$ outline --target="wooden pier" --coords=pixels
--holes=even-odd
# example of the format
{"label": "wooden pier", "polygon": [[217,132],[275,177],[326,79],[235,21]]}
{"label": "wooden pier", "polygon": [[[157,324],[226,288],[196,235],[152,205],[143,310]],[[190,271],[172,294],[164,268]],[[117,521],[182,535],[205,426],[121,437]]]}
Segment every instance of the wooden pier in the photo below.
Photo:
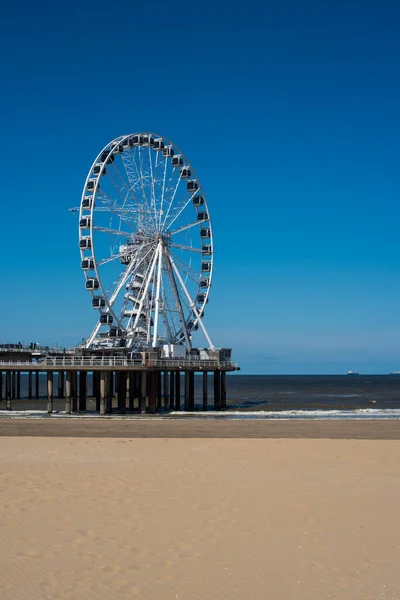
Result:
{"label": "wooden pier", "polygon": [[[47,413],[52,415],[55,395],[54,382],[54,374],[57,373],[57,399],[65,399],[65,414],[82,413],[87,411],[87,397],[95,398],[95,409],[100,415],[137,413],[155,414],[160,411],[164,412],[184,410],[191,413],[195,408],[194,382],[195,372],[202,375],[202,410],[206,411],[208,407],[208,376],[212,373],[214,394],[213,401],[214,410],[220,411],[226,409],[226,373],[239,369],[235,363],[219,361],[183,360],[174,359],[149,361],[145,363],[120,357],[76,357],[66,356],[44,359],[40,362],[18,361],[0,361],[0,401],[5,400],[5,410],[12,410],[13,400],[20,399],[21,373],[28,373],[28,399],[39,399],[39,373],[46,373],[47,381]],[[90,391],[88,387],[88,373],[92,373]],[[113,399],[116,399],[116,405],[113,410]]]}

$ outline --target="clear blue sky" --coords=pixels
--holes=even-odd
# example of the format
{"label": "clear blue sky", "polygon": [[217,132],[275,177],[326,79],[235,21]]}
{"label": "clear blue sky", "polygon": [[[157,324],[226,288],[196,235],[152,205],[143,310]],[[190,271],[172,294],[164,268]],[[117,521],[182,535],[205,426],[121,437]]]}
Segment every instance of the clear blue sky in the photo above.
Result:
{"label": "clear blue sky", "polygon": [[81,191],[90,164],[103,145],[119,134],[147,130],[160,132],[182,148],[192,162],[206,191],[216,237],[215,278],[205,321],[215,345],[232,346],[244,373],[340,373],[349,369],[377,373],[400,368],[400,249],[399,245],[400,63],[400,6],[397,2],[358,0],[329,1],[231,2],[77,2],[10,2],[2,7],[1,30],[0,160],[2,177],[0,236],[1,286],[0,340],[73,344],[89,333],[96,319],[85,290],[77,243],[77,220],[66,209],[79,204]]}

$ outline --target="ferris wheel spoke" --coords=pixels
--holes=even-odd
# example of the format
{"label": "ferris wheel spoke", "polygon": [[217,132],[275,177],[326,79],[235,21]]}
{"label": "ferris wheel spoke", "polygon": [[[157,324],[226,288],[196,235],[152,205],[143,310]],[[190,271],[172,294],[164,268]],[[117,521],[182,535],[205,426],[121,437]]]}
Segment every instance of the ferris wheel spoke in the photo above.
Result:
{"label": "ferris wheel spoke", "polygon": [[195,283],[198,285],[200,284],[200,280],[201,278],[195,270],[189,265],[180,257],[178,256],[173,252],[171,252],[178,264],[179,267],[185,274],[187,276]]}
{"label": "ferris wheel spoke", "polygon": [[186,326],[186,322],[180,296],[177,285],[172,268],[172,265],[170,257],[167,253],[164,253],[165,259],[166,268],[168,277],[169,277],[177,309],[181,323],[182,332],[183,332],[186,343],[189,350],[191,349],[191,344],[189,335]]}
{"label": "ferris wheel spoke", "polygon": [[164,164],[163,180],[161,193],[160,210],[160,231],[162,226],[161,223],[163,212],[164,196],[165,192],[166,176],[168,161],[165,157]]}
{"label": "ferris wheel spoke", "polygon": [[147,208],[147,213],[151,219],[154,227],[155,227],[155,223],[153,215],[151,211],[151,207],[148,201],[143,180],[142,166],[142,162],[140,152],[140,147],[138,151],[139,156],[140,170],[139,170],[134,154],[132,153],[134,163],[138,179],[140,183],[143,201],[142,205],[144,208],[145,203]]}
{"label": "ferris wheel spoke", "polygon": [[[145,281],[146,283],[149,271],[151,266],[151,262],[154,256],[153,254],[147,262],[146,261],[145,269],[143,274],[142,283],[139,289],[136,291],[134,296],[129,296],[129,298],[135,306],[134,305],[134,309],[137,310],[143,297],[143,303],[145,302],[144,291]],[[133,311],[128,322],[128,327],[131,327],[134,315]],[[131,282],[131,286],[133,282],[133,276]],[[130,287],[131,292],[132,291],[132,287]],[[154,251],[154,245],[152,249]]]}
{"label": "ferris wheel spoke", "polygon": [[[99,261],[97,264],[98,267],[108,263],[119,258],[125,257],[127,255],[127,251],[125,250],[121,252],[112,255]],[[152,240],[151,242],[143,243],[140,248],[138,247],[130,249],[129,253],[133,256],[133,255],[137,255],[142,248],[150,245],[155,243]]]}
{"label": "ferris wheel spoke", "polygon": [[[134,193],[132,193],[133,191],[133,187],[135,186],[131,186],[130,183],[129,179],[125,170],[126,176],[126,180],[124,177],[118,167],[115,161],[112,164],[112,166],[115,170],[118,175],[119,178],[123,184],[123,188],[125,187],[127,192],[127,196],[129,195],[134,203],[135,201],[136,203],[136,198]],[[124,206],[126,203],[127,197],[126,197],[124,202]],[[125,167],[123,161],[122,163],[125,169]],[[120,156],[122,157],[122,156],[124,153]],[[121,159],[122,162],[122,158]]]}
{"label": "ferris wheel spoke", "polygon": [[99,261],[97,264],[98,268],[99,267],[112,261],[122,257],[126,254],[124,253],[117,253],[119,254],[112,255]]}
{"label": "ferris wheel spoke", "polygon": [[139,205],[139,200],[136,194],[136,187],[141,183],[139,177],[135,177],[134,170],[136,171],[136,167],[134,162],[133,157],[132,149],[129,148],[128,150],[123,152],[121,155],[122,162],[129,182],[130,188],[129,188],[131,195],[133,195],[135,202],[135,206]]}
{"label": "ferris wheel spoke", "polygon": [[[195,190],[188,200],[185,201],[185,200],[178,202],[176,209],[178,210],[177,214],[174,216],[168,225],[165,229],[165,231],[168,231],[169,229],[173,224],[179,217],[190,203],[191,203],[198,190]],[[182,204],[183,203],[183,206],[179,206]]]}
{"label": "ferris wheel spoke", "polygon": [[[122,186],[122,190],[118,187],[112,174],[110,168],[108,171],[109,179],[115,190],[122,203],[123,208],[126,203],[126,198],[128,194],[127,183],[125,180],[122,180],[123,185]],[[125,187],[126,196],[124,197],[121,192]],[[113,162],[114,169],[118,169],[115,167]]]}
{"label": "ferris wheel spoke", "polygon": [[153,257],[147,278],[142,295],[137,315],[136,314],[135,320],[133,326],[134,331],[137,326],[143,306],[144,300],[147,294],[148,289],[152,278],[156,263],[157,258],[159,252],[160,244],[158,244]]}
{"label": "ferris wheel spoke", "polygon": [[125,206],[119,204],[117,200],[102,189],[100,189],[96,197],[96,200],[100,200],[103,204],[107,206],[111,205],[115,206],[115,205],[122,211],[132,212],[130,207],[128,205],[128,208]]}
{"label": "ferris wheel spoke", "polygon": [[123,237],[128,238],[132,237],[132,232],[127,232],[110,228],[99,226],[97,226],[93,225],[92,228],[93,230],[105,232],[114,235],[122,236]]}
{"label": "ferris wheel spoke", "polygon": [[173,192],[172,197],[169,202],[169,204],[166,215],[163,221],[162,228],[163,232],[164,231],[166,222],[168,217],[175,198],[179,185],[182,180],[181,173],[180,173]]}
{"label": "ferris wheel spoke", "polygon": [[[156,222],[156,227],[157,231],[159,230],[159,226],[158,219],[156,202],[154,186],[153,164],[152,161],[152,150],[150,146],[148,148],[149,163],[150,171],[150,186],[151,204],[153,205],[155,224]],[[155,154],[158,155],[158,152]]]}
{"label": "ferris wheel spoke", "polygon": [[131,229],[135,229],[134,228],[131,223],[133,221],[135,213],[131,206],[128,205],[122,206],[113,198],[107,194],[104,190],[100,190],[100,191],[96,198],[98,200],[106,206],[98,206],[94,207],[94,211],[99,212],[111,212],[116,215],[119,219],[123,220]]}
{"label": "ferris wheel spoke", "polygon": [[101,323],[99,322],[98,322],[90,335],[87,339],[86,343],[88,348],[92,344],[99,331],[101,327]]}
{"label": "ferris wheel spoke", "polygon": [[111,213],[113,214],[126,224],[133,232],[134,228],[131,223],[132,221],[132,216],[122,210],[114,210],[111,208],[106,206],[102,207],[96,207],[94,208],[94,212],[105,213]]}
{"label": "ferris wheel spoke", "polygon": [[[122,276],[115,290],[112,294],[109,303],[112,306],[114,303],[123,286],[126,282],[130,276],[136,274],[140,266],[148,255],[151,253],[152,249],[150,249],[144,257],[137,263],[132,262],[122,274]],[[108,293],[112,293],[110,289]]]}
{"label": "ferris wheel spoke", "polygon": [[173,243],[169,243],[169,246],[175,248],[187,251],[198,253],[202,254],[203,253],[202,249],[184,245],[180,244]]}
{"label": "ferris wheel spoke", "polygon": [[161,277],[161,291],[163,306],[162,315],[165,326],[169,339],[175,338],[177,333],[174,323],[172,319],[172,324],[174,328],[174,335],[172,334],[172,330],[168,319],[169,305],[164,283],[164,279]]}
{"label": "ferris wheel spoke", "polygon": [[170,232],[168,233],[172,236],[173,235],[175,235],[183,231],[193,227],[197,225],[201,225],[204,221],[197,221],[181,227]]}

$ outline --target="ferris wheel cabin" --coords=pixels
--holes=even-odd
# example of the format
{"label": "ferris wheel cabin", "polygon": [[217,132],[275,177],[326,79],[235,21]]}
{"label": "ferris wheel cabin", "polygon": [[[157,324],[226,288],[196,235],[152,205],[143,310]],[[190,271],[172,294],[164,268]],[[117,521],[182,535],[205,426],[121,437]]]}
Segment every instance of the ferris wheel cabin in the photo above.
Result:
{"label": "ferris wheel cabin", "polygon": [[175,155],[172,159],[171,163],[173,168],[179,168],[183,166],[183,160],[181,155]]}
{"label": "ferris wheel cabin", "polygon": [[83,236],[85,237],[81,237],[79,241],[79,247],[82,249],[91,249],[91,238],[88,236]]}
{"label": "ferris wheel cabin", "polygon": [[101,163],[107,162],[105,163],[109,164],[113,163],[115,159],[113,154],[110,150],[106,150],[104,151],[103,151],[100,157],[100,159]]}
{"label": "ferris wheel cabin", "polygon": [[103,314],[100,317],[100,323],[103,324],[111,325],[113,322],[113,315]]}
{"label": "ferris wheel cabin", "polygon": [[165,146],[163,141],[162,138],[158,138],[154,140],[153,146],[154,150],[158,151],[162,151],[163,150]]}
{"label": "ferris wheel cabin", "polygon": [[191,171],[189,167],[187,166],[183,166],[181,170],[181,178],[184,179],[189,179],[191,176]]}
{"label": "ferris wheel cabin", "polygon": [[84,258],[81,262],[81,266],[82,270],[94,270],[95,266],[94,265],[94,261],[92,257],[88,258]]}
{"label": "ferris wheel cabin", "polygon": [[81,229],[90,229],[90,221],[91,223],[90,217],[82,217],[80,220],[79,225]]}
{"label": "ferris wheel cabin", "polygon": [[199,186],[196,180],[188,180],[187,183],[187,190],[190,192],[196,192],[199,188]]}
{"label": "ferris wheel cabin", "polygon": [[97,309],[106,307],[105,306],[105,301],[103,297],[99,296],[96,296],[92,298],[92,307]]}
{"label": "ferris wheel cabin", "polygon": [[86,284],[85,285],[86,289],[90,291],[93,290],[99,289],[99,281],[95,278],[90,278],[86,280]]}
{"label": "ferris wheel cabin", "polygon": [[164,148],[162,152],[164,157],[168,158],[172,158],[174,155],[174,151],[172,147],[173,146],[168,146]]}
{"label": "ferris wheel cabin", "polygon": [[[95,175],[99,175],[101,173],[102,177],[106,175],[106,169],[105,167],[103,168],[103,164],[102,163],[98,163],[94,166],[93,171],[93,172]],[[102,171],[102,167],[103,169]]]}
{"label": "ferris wheel cabin", "polygon": [[83,209],[87,209],[90,210],[92,206],[93,197],[91,196],[85,196],[82,201],[82,203],[81,205]]}

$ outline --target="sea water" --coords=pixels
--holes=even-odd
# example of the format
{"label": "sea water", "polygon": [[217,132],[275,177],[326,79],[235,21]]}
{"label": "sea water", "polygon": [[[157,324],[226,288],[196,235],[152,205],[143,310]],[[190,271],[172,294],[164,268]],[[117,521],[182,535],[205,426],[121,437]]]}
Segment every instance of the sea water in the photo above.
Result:
{"label": "sea water", "polygon": [[[209,412],[202,413],[202,376],[195,376],[195,411],[189,414],[173,412],[168,414],[168,418],[200,418],[257,419],[318,419],[322,418],[335,419],[400,419],[400,375],[327,375],[323,376],[303,375],[235,375],[227,375],[227,412],[217,413],[212,412],[213,384],[211,374],[208,381]],[[38,416],[46,414],[46,374],[42,373],[39,379],[39,399],[28,400],[28,374],[21,374],[21,398],[12,401],[13,415],[34,414]],[[54,374],[54,408],[57,414],[62,415],[65,401],[57,399],[57,375]],[[94,401],[88,400],[88,415],[94,412],[95,406]],[[6,417],[5,404],[4,398],[0,403],[0,414]],[[91,375],[88,379],[88,393],[91,393]],[[181,394],[183,394],[183,377],[181,383]],[[33,381],[33,393],[35,390],[35,375]]]}

